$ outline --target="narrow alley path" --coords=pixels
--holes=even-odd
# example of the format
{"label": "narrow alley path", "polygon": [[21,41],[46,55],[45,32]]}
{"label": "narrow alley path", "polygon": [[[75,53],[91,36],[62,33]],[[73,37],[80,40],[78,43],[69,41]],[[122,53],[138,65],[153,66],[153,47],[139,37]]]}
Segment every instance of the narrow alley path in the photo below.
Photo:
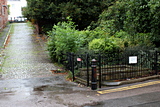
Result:
{"label": "narrow alley path", "polygon": [[[33,29],[30,27],[25,23],[14,23],[12,27],[14,28],[13,34],[11,29],[11,33],[8,45],[6,47],[3,51],[5,57],[3,61],[2,68],[2,70],[0,70],[0,107],[78,107],[85,104],[86,103],[93,103],[93,101],[87,98],[83,99],[87,96],[91,94],[90,89],[83,87],[79,87],[77,83],[66,81],[65,75],[51,74],[53,73],[49,70],[54,70],[58,68],[50,61],[48,54],[43,46],[42,47],[43,43],[39,41],[39,37],[33,34]],[[77,100],[76,98],[80,99],[78,98],[81,97],[81,100]]]}
{"label": "narrow alley path", "polygon": [[57,69],[49,59],[49,58],[47,54],[43,48],[41,46],[38,40],[34,34],[33,33],[33,29],[26,24],[28,23],[16,23],[18,24],[13,24],[12,27],[14,28],[14,32],[10,35],[10,40],[8,45],[6,49],[5,50],[5,61],[3,65],[2,71],[3,75],[2,76],[3,79],[20,78],[41,77],[51,76],[53,74],[49,71]]}

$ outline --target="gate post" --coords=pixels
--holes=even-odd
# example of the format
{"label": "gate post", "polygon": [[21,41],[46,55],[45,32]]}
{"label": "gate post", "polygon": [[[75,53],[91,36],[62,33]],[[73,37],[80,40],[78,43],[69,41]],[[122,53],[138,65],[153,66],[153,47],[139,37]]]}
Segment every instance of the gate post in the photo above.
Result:
{"label": "gate post", "polygon": [[101,55],[99,53],[99,88],[101,88],[102,82],[102,77],[101,74],[102,76],[101,65]]}
{"label": "gate post", "polygon": [[91,84],[91,88],[92,90],[96,90],[97,88],[97,79],[96,66],[96,60],[94,59],[92,59],[92,66],[91,64],[92,70],[92,75]]}
{"label": "gate post", "polygon": [[157,76],[158,72],[158,68],[157,70],[158,67],[158,63],[157,65],[158,61],[158,52],[156,50],[155,55],[156,53],[155,58],[155,72]]}
{"label": "gate post", "polygon": [[71,53],[71,68],[72,76],[73,82],[75,80],[74,67],[74,53]]}
{"label": "gate post", "polygon": [[87,52],[86,56],[87,64],[86,63],[87,69],[87,88],[89,85],[89,54]]}
{"label": "gate post", "polygon": [[158,52],[156,50],[154,53],[154,59],[153,57],[154,60],[152,70],[154,70],[154,75],[157,75],[158,73]]}

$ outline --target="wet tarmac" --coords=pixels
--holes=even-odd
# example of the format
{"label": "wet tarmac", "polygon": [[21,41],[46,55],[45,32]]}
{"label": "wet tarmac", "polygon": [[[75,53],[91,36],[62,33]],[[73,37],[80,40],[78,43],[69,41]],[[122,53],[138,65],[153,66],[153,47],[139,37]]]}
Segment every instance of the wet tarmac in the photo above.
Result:
{"label": "wet tarmac", "polygon": [[[50,77],[36,78],[18,79],[14,79],[0,80],[0,105],[4,107],[79,107],[86,103],[89,104],[89,103],[93,103],[91,99],[88,99],[88,97],[86,97],[94,94],[88,88],[82,87],[77,86],[77,84],[72,82],[65,81],[64,75],[57,75]],[[84,99],[79,99],[79,98],[83,98]],[[83,101],[85,98],[85,102]]]}

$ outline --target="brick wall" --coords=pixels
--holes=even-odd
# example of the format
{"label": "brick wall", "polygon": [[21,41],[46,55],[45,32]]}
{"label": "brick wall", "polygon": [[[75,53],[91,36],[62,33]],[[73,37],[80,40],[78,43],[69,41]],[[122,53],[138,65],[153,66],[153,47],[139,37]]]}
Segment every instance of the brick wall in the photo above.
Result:
{"label": "brick wall", "polygon": [[0,30],[1,30],[5,27],[8,20],[8,13],[7,0],[0,0]]}

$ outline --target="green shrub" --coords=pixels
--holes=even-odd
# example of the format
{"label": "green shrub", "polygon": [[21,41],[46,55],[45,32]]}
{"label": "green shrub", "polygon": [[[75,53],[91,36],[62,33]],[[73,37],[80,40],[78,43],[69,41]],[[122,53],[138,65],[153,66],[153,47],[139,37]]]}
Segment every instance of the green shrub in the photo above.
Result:
{"label": "green shrub", "polygon": [[138,33],[134,35],[131,36],[131,35],[126,32],[121,30],[122,31],[116,32],[114,37],[119,38],[121,38],[121,43],[118,44],[120,45],[121,44],[122,45],[123,43],[124,47],[127,47],[140,46],[144,46],[142,45],[147,46],[152,46],[153,45],[152,40],[152,35],[151,37],[150,33]]}
{"label": "green shrub", "polygon": [[50,55],[53,60],[60,61],[62,58],[62,53],[72,52],[76,52],[80,49],[85,47],[86,44],[86,40],[87,34],[85,31],[79,31],[74,28],[76,27],[72,21],[67,21],[69,22],[60,22],[56,25],[54,25],[52,31],[49,31],[48,34],[49,38],[48,41],[47,45],[48,43],[48,47],[49,53]]}
{"label": "green shrub", "polygon": [[111,37],[110,38],[106,38],[94,39],[89,43],[89,49],[95,51],[97,53],[110,53],[115,52],[121,48],[118,44],[120,42],[117,42],[121,39],[117,38]]}
{"label": "green shrub", "polygon": [[101,39],[93,39],[89,44],[89,48],[90,50],[94,50],[96,52],[103,52],[103,51],[105,48],[105,39],[99,38]]}
{"label": "green shrub", "polygon": [[144,46],[142,45],[146,46],[144,45],[149,46],[154,45],[152,43],[152,38],[151,40],[152,36],[149,34],[151,33],[138,33],[132,37],[132,42],[130,42],[134,45],[141,45]]}

